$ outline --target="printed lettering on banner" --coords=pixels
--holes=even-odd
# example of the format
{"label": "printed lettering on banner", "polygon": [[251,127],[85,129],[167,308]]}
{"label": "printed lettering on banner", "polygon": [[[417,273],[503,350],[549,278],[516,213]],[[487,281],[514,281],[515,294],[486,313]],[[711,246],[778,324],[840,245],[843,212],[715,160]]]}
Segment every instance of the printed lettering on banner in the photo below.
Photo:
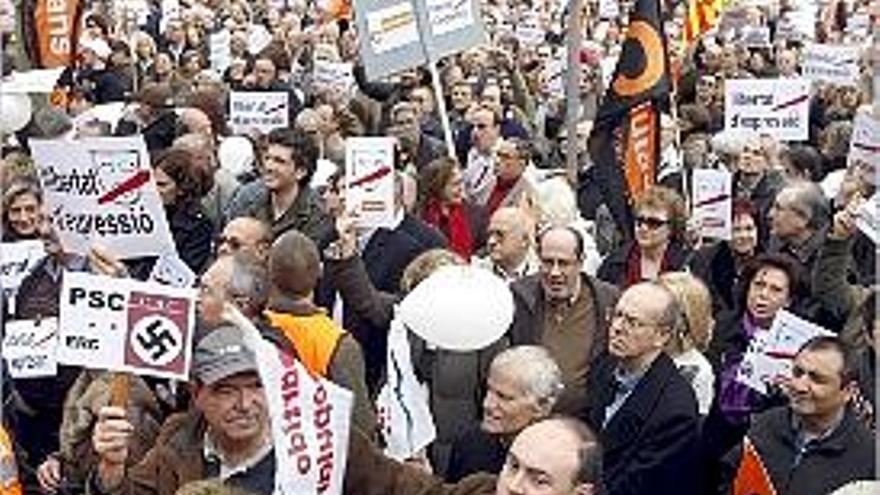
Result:
{"label": "printed lettering on banner", "polygon": [[824,82],[838,85],[855,86],[858,82],[860,77],[859,60],[859,48],[855,46],[819,44],[808,44],[803,54],[802,69],[802,75],[811,81]]}
{"label": "printed lettering on banner", "polygon": [[15,297],[23,279],[45,255],[44,245],[42,241],[36,240],[29,240],[7,243],[0,243],[0,282],[3,297],[6,302],[7,310],[10,314],[15,312]]}
{"label": "printed lettering on banner", "polygon": [[158,258],[149,277],[150,281],[165,285],[169,285],[173,287],[184,288],[193,287],[196,281],[196,276],[188,266],[175,254],[165,254]]}
{"label": "printed lettering on banner", "polygon": [[218,73],[222,73],[230,66],[232,57],[231,52],[231,33],[227,28],[209,35],[209,45],[210,49],[209,58],[211,69]]}
{"label": "printed lettering on banner", "polygon": [[427,13],[431,32],[434,36],[439,36],[456,31],[469,26],[474,23],[473,4],[470,0],[426,0]]}
{"label": "printed lettering on banner", "polygon": [[861,168],[875,178],[880,170],[880,121],[868,113],[858,113],[854,120],[848,157],[848,168]]}
{"label": "printed lettering on banner", "polygon": [[758,332],[743,358],[737,377],[738,381],[763,394],[767,394],[767,385],[780,377],[790,377],[794,357],[800,347],[810,339],[820,336],[833,336],[833,333],[815,324],[800,318],[783,309],[779,310],[769,330]]}
{"label": "printed lettering on banner", "polygon": [[619,0],[599,0],[598,10],[598,14],[601,19],[617,19],[620,15],[620,9]]}
{"label": "printed lettering on banner", "polygon": [[61,296],[58,361],[65,364],[127,372],[164,378],[187,380],[191,362],[191,345],[194,329],[196,292],[192,289],[183,289],[126,279],[120,279],[69,271],[64,277]]}
{"label": "printed lettering on banner", "polygon": [[123,258],[154,256],[176,251],[166,218],[165,211],[156,188],[147,150],[142,137],[84,139],[72,142],[64,141],[32,140],[30,144],[51,219],[66,252],[85,255],[93,242],[99,243]]}
{"label": "printed lettering on banner", "polygon": [[246,343],[254,352],[263,388],[266,392],[277,465],[275,479],[276,493],[283,495],[309,494],[330,495],[341,495],[347,458],[351,410],[353,406],[353,393],[321,377],[312,377],[301,363],[261,337],[256,328],[234,309],[233,321],[244,333]]}
{"label": "printed lettering on banner", "polygon": [[534,46],[540,44],[544,41],[547,32],[542,28],[540,19],[537,15],[531,14],[527,14],[521,18],[519,23],[516,24],[515,29],[516,36],[521,43]]}
{"label": "printed lettering on banner", "polygon": [[878,215],[878,194],[874,193],[859,209],[857,215],[856,224],[859,230],[869,237],[875,245],[880,245],[880,215]]}
{"label": "printed lettering on banner", "polygon": [[734,79],[725,82],[725,130],[732,133],[751,134],[769,134],[782,141],[804,141],[808,139],[809,127],[810,82],[805,79]]}
{"label": "printed lettering on banner", "polygon": [[373,52],[378,54],[390,51],[419,41],[418,29],[412,4],[407,1],[386,7],[367,14],[367,27],[370,44]]}
{"label": "printed lettering on banner", "polygon": [[256,92],[247,92],[235,91],[230,93],[230,124],[235,134],[247,134],[253,131],[258,131],[263,134],[267,134],[271,131],[278,128],[285,128],[289,126],[289,94],[284,91]]}
{"label": "printed lettering on banner", "polygon": [[55,376],[57,372],[58,318],[48,318],[41,320],[18,320],[6,322],[4,326],[3,349],[3,357],[6,361],[7,367],[12,378],[18,379]]}
{"label": "printed lettering on banner", "polygon": [[692,177],[693,205],[693,217],[699,221],[701,228],[700,233],[704,237],[726,240],[730,240],[732,235],[732,175],[729,171],[712,169],[694,169]]}
{"label": "printed lettering on banner", "polygon": [[386,137],[363,137],[346,139],[345,184],[346,200],[348,207],[358,212],[361,225],[375,227],[393,227],[394,219],[394,139]]}
{"label": "printed lettering on banner", "polygon": [[314,60],[314,70],[313,74],[314,82],[320,85],[329,86],[336,90],[346,92],[350,90],[355,84],[352,64],[348,62],[334,62],[322,60]]}

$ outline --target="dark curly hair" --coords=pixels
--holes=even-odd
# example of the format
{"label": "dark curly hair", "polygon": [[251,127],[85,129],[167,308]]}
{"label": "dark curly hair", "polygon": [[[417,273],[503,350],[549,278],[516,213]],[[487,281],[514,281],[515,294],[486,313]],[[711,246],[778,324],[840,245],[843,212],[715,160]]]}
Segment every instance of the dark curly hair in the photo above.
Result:
{"label": "dark curly hair", "polygon": [[189,206],[198,202],[210,189],[209,185],[213,182],[209,171],[193,166],[190,152],[184,149],[176,148],[169,148],[155,154],[152,158],[153,168],[160,169],[174,181],[178,191],[178,195],[175,201],[176,206]]}

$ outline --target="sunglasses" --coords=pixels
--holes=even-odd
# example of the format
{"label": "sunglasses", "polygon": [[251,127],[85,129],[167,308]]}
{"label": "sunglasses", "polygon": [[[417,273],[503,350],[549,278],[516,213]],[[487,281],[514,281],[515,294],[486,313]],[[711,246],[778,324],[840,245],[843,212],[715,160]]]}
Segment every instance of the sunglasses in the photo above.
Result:
{"label": "sunglasses", "polygon": [[221,235],[216,238],[215,244],[217,248],[227,244],[231,251],[237,251],[243,247],[243,242],[236,238],[223,236]]}
{"label": "sunglasses", "polygon": [[657,218],[644,216],[638,216],[636,219],[637,226],[638,225],[644,226],[650,229],[655,230],[667,225],[668,225],[669,221],[664,219]]}

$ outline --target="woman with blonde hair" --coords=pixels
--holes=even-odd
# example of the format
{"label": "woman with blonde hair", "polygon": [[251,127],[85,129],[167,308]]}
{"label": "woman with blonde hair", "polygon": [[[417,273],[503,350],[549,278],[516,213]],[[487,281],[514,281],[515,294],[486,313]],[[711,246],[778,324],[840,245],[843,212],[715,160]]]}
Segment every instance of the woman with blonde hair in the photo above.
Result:
{"label": "woman with blonde hair", "polygon": [[684,314],[685,331],[672,335],[667,345],[666,350],[682,374],[689,382],[694,390],[698,404],[699,413],[704,416],[708,414],[714,395],[714,374],[711,364],[703,354],[708,347],[715,323],[712,313],[712,300],[708,288],[700,279],[686,272],[668,272],[659,277],[658,282],[672,292],[678,301]]}

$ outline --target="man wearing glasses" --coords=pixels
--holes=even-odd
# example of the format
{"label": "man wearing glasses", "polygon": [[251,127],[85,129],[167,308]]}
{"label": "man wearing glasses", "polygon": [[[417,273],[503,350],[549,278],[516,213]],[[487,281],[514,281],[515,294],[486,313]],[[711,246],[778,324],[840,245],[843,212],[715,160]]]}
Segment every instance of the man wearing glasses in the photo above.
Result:
{"label": "man wearing glasses", "polygon": [[565,388],[554,409],[557,413],[585,416],[587,405],[587,377],[593,362],[606,348],[607,327],[604,315],[614,304],[618,296],[617,288],[581,272],[584,255],[584,243],[579,233],[570,227],[554,226],[541,233],[538,240],[539,273],[521,278],[511,285],[515,303],[514,320],[510,329],[512,345],[543,345],[560,367]]}
{"label": "man wearing glasses", "polygon": [[609,318],[607,355],[596,364],[590,377],[591,403],[589,421],[600,434],[600,441],[605,448],[603,462],[606,469],[604,479],[609,494],[630,495],[653,493],[696,494],[698,490],[700,477],[694,470],[699,442],[697,403],[692,390],[663,350],[672,334],[683,331],[685,323],[683,312],[672,293],[654,282],[638,283],[624,291]]}

